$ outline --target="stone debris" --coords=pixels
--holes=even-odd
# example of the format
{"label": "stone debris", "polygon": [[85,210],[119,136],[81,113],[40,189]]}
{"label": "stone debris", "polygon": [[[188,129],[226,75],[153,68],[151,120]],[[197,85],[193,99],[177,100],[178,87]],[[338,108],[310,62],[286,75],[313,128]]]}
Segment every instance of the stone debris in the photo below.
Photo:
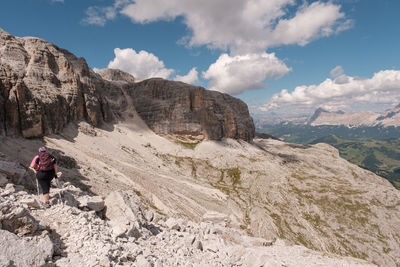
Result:
{"label": "stone debris", "polygon": [[[224,216],[209,213],[206,217],[214,219],[198,223],[182,218],[168,218],[143,205],[138,195],[133,190],[115,191],[109,194],[104,200],[98,196],[92,196],[68,183],[64,183],[61,189],[52,188],[50,196],[53,204],[48,208],[42,208],[35,196],[24,190],[19,185],[7,184],[6,188],[0,187],[0,252],[0,266],[128,266],[153,267],[176,266],[372,266],[365,261],[320,253],[301,246],[288,246],[281,240],[272,241],[248,236],[246,232],[238,228],[225,227]],[[63,202],[58,198],[62,194]]]}

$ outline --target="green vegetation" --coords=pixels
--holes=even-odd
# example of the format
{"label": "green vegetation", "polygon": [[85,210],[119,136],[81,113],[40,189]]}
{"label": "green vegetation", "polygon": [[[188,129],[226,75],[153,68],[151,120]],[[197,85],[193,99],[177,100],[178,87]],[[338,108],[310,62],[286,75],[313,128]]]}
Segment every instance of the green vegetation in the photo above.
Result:
{"label": "green vegetation", "polygon": [[399,127],[361,127],[349,128],[345,126],[340,126],[324,125],[318,126],[302,125],[287,123],[288,124],[268,125],[264,125],[260,128],[257,129],[257,132],[269,134],[278,138],[282,138],[286,141],[301,144],[307,144],[318,138],[325,138],[334,135],[344,139],[361,140],[370,139],[383,140],[396,139],[400,138],[400,132]]}
{"label": "green vegetation", "polygon": [[227,174],[231,179],[233,187],[234,186],[240,183],[240,180],[241,172],[238,167],[234,168],[226,169]]}
{"label": "green vegetation", "polygon": [[399,169],[400,163],[400,139],[394,140],[350,140],[344,139],[334,136],[328,136],[330,137],[316,139],[312,143],[318,143],[322,142],[327,143],[335,147],[339,150],[341,156],[351,162],[363,168],[367,169],[388,180],[398,189],[400,189],[400,173]]}
{"label": "green vegetation", "polygon": [[[288,123],[290,124],[270,125],[265,125],[262,129],[258,129],[258,131],[264,132],[283,139],[288,142],[303,144],[328,143],[339,150],[341,157],[365,169],[369,170],[391,182],[395,188],[400,189],[400,131],[399,127],[362,127],[350,128],[343,126],[321,126],[299,125]],[[354,172],[352,176],[357,176]]]}
{"label": "green vegetation", "polygon": [[189,149],[195,149],[195,147],[200,143],[198,142],[187,142],[181,141],[177,140],[179,141],[175,141],[179,144]]}

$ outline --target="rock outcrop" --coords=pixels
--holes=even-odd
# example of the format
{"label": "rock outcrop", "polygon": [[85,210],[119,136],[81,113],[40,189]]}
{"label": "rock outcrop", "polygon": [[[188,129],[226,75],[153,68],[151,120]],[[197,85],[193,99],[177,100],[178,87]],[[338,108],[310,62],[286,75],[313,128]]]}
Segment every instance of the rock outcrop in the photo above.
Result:
{"label": "rock outcrop", "polygon": [[89,68],[84,58],[77,58],[69,52],[41,39],[32,37],[17,38],[0,29],[0,113],[1,133],[8,135],[21,135],[25,137],[35,137],[61,131],[68,122],[85,119],[93,125],[98,126],[104,121],[110,121],[112,117],[112,110],[110,106],[109,98],[117,88],[105,82]]}
{"label": "rock outcrop", "polygon": [[157,133],[188,136],[193,136],[196,140],[211,139],[220,139],[224,137],[240,138],[250,142],[254,136],[254,126],[245,103],[230,96],[181,83],[156,79],[152,79],[135,84],[136,80],[133,76],[119,70],[105,69],[97,74],[89,68],[84,58],[78,58],[69,52],[41,39],[32,37],[15,37],[0,29],[0,135],[21,135],[25,137],[36,137],[61,132],[68,122],[85,120],[95,127],[121,118],[124,111],[136,108],[149,127]]}
{"label": "rock outcrop", "polygon": [[130,83],[134,83],[138,81],[131,75],[125,72],[118,69],[102,69],[98,71],[98,72],[104,80],[111,81],[121,81]]}
{"label": "rock outcrop", "polygon": [[250,116],[246,104],[240,100],[231,96],[214,91],[205,90],[204,88],[193,86],[180,82],[175,82],[154,78],[137,83],[131,86],[128,91],[131,96],[137,112],[152,130],[159,134],[173,135],[184,137],[188,140],[201,140],[205,139],[220,140],[225,137],[250,141],[255,135],[255,130],[252,118]]}

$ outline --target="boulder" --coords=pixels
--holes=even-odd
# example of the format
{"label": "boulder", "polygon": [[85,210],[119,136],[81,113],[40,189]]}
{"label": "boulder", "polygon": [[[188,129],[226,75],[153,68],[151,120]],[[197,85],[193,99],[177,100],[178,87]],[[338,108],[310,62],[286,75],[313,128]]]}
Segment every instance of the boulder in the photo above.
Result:
{"label": "boulder", "polygon": [[51,259],[54,250],[53,245],[49,237],[47,236],[43,238],[39,237],[35,238],[31,241],[27,241],[10,232],[4,230],[0,230],[0,263],[7,263],[1,266],[43,266]]}
{"label": "boulder", "polygon": [[98,196],[89,196],[85,195],[87,196],[82,196],[77,198],[78,204],[80,208],[84,208],[87,207],[88,209],[96,211],[96,212],[99,211],[103,210],[105,206],[105,203],[102,197]]}
{"label": "boulder", "polygon": [[23,235],[24,234],[34,233],[41,228],[40,222],[31,215],[27,209],[20,207],[9,206],[7,210],[2,210],[2,213],[0,213],[0,221],[2,225],[2,229],[9,231],[14,233]]}
{"label": "boulder", "polygon": [[130,225],[132,225],[139,229],[142,227],[147,225],[140,199],[133,191],[114,191],[107,196],[105,200],[106,209],[105,216],[110,220],[118,218],[126,218],[126,220],[130,222]]}
{"label": "boulder", "polygon": [[171,218],[168,219],[165,223],[165,224],[168,228],[172,230],[177,230],[178,232],[181,228],[180,224],[179,224],[178,220],[175,219],[171,217]]}
{"label": "boulder", "polygon": [[0,160],[0,174],[4,177],[5,175],[9,183],[20,184],[22,179],[26,172],[27,171],[23,168],[17,163],[8,161]]}
{"label": "boulder", "polygon": [[141,235],[140,231],[134,223],[128,220],[124,217],[118,217],[111,219],[109,222],[110,226],[111,226],[114,237],[130,237],[139,238]]}

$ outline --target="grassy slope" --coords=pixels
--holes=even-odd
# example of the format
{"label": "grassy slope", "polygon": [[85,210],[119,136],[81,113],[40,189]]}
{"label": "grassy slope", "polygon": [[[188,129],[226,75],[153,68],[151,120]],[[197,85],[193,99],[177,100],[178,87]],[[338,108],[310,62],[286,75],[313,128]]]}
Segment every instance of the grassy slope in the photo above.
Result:
{"label": "grassy slope", "polygon": [[341,156],[349,161],[373,172],[387,179],[398,189],[400,189],[400,139],[394,140],[352,140],[344,139],[334,136],[329,136],[327,137],[315,139],[312,143],[321,143],[319,142],[327,143],[337,148],[340,152]]}

